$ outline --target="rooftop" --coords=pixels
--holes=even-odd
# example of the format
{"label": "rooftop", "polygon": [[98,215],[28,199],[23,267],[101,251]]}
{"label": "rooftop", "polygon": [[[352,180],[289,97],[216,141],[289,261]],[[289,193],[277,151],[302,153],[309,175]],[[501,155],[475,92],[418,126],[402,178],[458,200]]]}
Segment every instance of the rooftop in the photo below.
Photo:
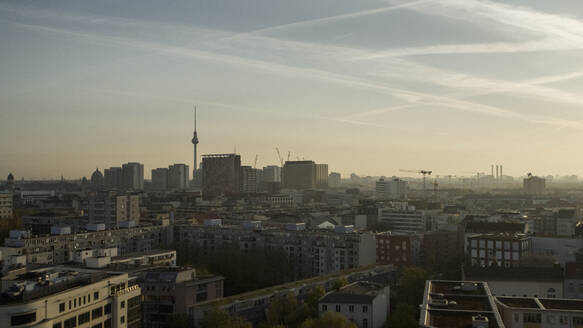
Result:
{"label": "rooftop", "polygon": [[371,304],[374,299],[382,291],[384,287],[382,284],[364,281],[358,281],[344,287],[337,291],[334,291],[324,296],[320,301],[322,303],[352,303]]}
{"label": "rooftop", "polygon": [[506,268],[494,266],[489,267],[465,267],[464,269],[465,277],[470,280],[493,281],[503,281],[501,280],[512,281],[563,281],[563,270],[560,266],[552,267],[526,267]]}

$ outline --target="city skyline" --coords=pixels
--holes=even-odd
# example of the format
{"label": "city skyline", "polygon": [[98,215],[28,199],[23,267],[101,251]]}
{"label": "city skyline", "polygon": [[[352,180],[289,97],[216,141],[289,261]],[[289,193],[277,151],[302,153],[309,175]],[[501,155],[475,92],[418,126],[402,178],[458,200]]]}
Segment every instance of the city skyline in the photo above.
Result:
{"label": "city skyline", "polygon": [[219,4],[177,1],[170,6],[155,1],[95,4],[66,1],[49,4],[41,1],[0,3],[0,37],[6,46],[0,56],[0,139],[0,173],[4,178],[9,172],[30,179],[89,176],[92,171],[135,161],[145,164],[148,178],[151,169],[181,162],[192,166],[192,106],[197,103],[200,135],[199,154],[231,153],[235,145],[245,164],[251,164],[258,154],[258,167],[278,164],[275,146],[287,155],[329,164],[330,171],[377,176],[399,175],[399,169],[427,169],[447,175],[470,171],[489,173],[491,163],[503,163],[506,176],[583,174],[577,141],[583,137],[583,99],[580,95],[583,34],[583,3],[571,1],[537,2],[518,0],[501,2],[472,0],[364,1],[274,3],[260,0],[252,5],[232,1]]}

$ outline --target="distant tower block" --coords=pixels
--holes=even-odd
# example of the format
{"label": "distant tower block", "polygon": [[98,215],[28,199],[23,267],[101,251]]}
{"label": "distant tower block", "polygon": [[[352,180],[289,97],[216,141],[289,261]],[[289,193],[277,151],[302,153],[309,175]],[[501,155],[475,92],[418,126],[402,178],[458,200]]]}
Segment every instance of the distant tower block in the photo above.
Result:
{"label": "distant tower block", "polygon": [[503,178],[503,165],[500,165],[500,177],[499,177],[501,181]]}
{"label": "distant tower block", "polygon": [[199,142],[198,136],[197,135],[196,116],[196,112],[197,110],[195,105],[194,110],[194,128],[193,137],[191,141],[194,146],[194,154],[193,173],[193,180],[194,180],[197,168],[197,146]]}
{"label": "distant tower block", "polygon": [[499,179],[499,165],[496,165],[496,179]]}

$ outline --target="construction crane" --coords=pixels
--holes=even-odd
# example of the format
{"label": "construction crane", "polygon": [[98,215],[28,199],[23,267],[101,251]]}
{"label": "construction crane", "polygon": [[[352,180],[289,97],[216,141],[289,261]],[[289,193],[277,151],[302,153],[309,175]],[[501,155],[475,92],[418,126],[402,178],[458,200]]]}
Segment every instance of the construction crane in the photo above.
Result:
{"label": "construction crane", "polygon": [[256,154],[254,162],[254,164],[253,168],[256,168],[258,159],[258,154]]}
{"label": "construction crane", "polygon": [[400,171],[405,172],[415,173],[422,174],[423,176],[423,189],[425,192],[426,188],[426,175],[431,175],[432,173],[432,171],[428,170],[416,170],[400,169]]}
{"label": "construction crane", "polygon": [[280,161],[281,167],[285,166],[284,165],[283,158],[282,158],[279,150],[277,146],[276,149],[279,161]]}

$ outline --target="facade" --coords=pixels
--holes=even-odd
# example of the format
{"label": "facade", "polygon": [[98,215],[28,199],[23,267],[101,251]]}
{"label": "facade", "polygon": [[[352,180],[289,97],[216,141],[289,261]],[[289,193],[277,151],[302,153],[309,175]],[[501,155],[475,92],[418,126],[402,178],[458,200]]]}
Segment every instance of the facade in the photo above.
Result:
{"label": "facade", "polygon": [[583,262],[570,262],[566,263],[565,272],[564,289],[563,293],[565,298],[574,299],[583,299]]}
{"label": "facade", "polygon": [[396,266],[402,266],[419,265],[420,259],[421,239],[419,235],[409,234],[396,234],[389,232],[382,232],[375,235],[377,246],[376,255],[377,253],[377,263],[382,264],[392,264]]}
{"label": "facade", "polygon": [[531,253],[531,238],[523,234],[483,234],[468,238],[468,247],[466,256],[472,266],[477,266],[486,267],[495,266],[507,268],[514,267],[519,267],[523,258]]}
{"label": "facade", "polygon": [[382,208],[378,209],[378,218],[379,222],[385,223],[392,232],[405,233],[423,233],[426,229],[426,221],[423,213],[414,209],[414,207],[408,207],[403,209],[387,208]]}
{"label": "facade", "polygon": [[193,247],[199,248],[202,254],[211,254],[216,250],[222,249],[228,246],[234,246],[244,251],[256,251],[263,252],[275,249],[283,250],[291,261],[295,270],[294,277],[298,279],[311,277],[372,264],[376,262],[376,242],[373,234],[361,232],[336,232],[304,230],[305,226],[292,225],[282,229],[268,229],[264,230],[246,229],[240,226],[200,225],[180,225],[174,228],[175,233],[174,238],[177,242],[189,243]]}
{"label": "facade", "polygon": [[390,296],[390,287],[382,284],[364,281],[358,281],[341,288],[336,291],[330,292],[320,299],[318,306],[320,314],[327,312],[335,312],[340,314],[359,328],[380,328],[384,327],[389,314]]}
{"label": "facade", "polygon": [[253,168],[250,166],[241,166],[241,193],[257,193],[257,169]]}
{"label": "facade", "polygon": [[546,187],[546,180],[543,178],[535,176],[529,175],[527,178],[523,179],[523,190],[526,194],[531,195],[540,195],[545,193]]}
{"label": "facade", "polygon": [[143,190],[144,186],[144,165],[136,162],[130,162],[122,165],[122,188],[125,190],[134,190],[136,191]]}
{"label": "facade", "polygon": [[86,230],[90,219],[86,216],[60,216],[54,213],[49,212],[45,213],[41,213],[33,216],[24,216],[22,219],[23,228],[27,231],[31,231],[32,235],[51,235],[51,227],[69,227],[72,232],[80,232]]}
{"label": "facade", "polygon": [[140,200],[138,195],[119,195],[115,192],[96,192],[89,195],[89,205],[88,209],[89,223],[100,223],[105,224],[107,228],[117,228],[121,222],[128,221],[139,223],[140,215]]}
{"label": "facade", "polygon": [[328,177],[328,185],[333,188],[338,187],[341,185],[341,174],[337,172],[331,172]]}
{"label": "facade", "polygon": [[316,188],[316,166],[315,162],[311,161],[286,161],[283,168],[283,183],[285,188],[301,190],[312,189]]}
{"label": "facade", "polygon": [[496,297],[496,304],[505,325],[509,328],[525,328],[529,327],[544,328],[564,327],[583,328],[583,300],[559,299],[550,299],[531,297],[532,298],[509,297]]}
{"label": "facade", "polygon": [[121,190],[123,188],[122,177],[122,168],[120,167],[110,167],[109,169],[105,169],[104,172],[104,183],[106,188],[109,189]]}
{"label": "facade", "polygon": [[272,165],[264,167],[263,168],[262,182],[267,182],[265,183],[274,182],[281,182],[282,175],[282,171],[281,167]]}
{"label": "facade", "polygon": [[130,285],[127,274],[113,274],[89,270],[75,269],[63,267],[52,267],[33,271],[28,273],[28,279],[20,279],[12,281],[13,285],[8,290],[0,299],[0,327],[46,327],[61,328],[84,327],[98,327],[105,328],[122,327],[135,328],[140,327],[141,311],[141,288],[136,285]]}
{"label": "facade", "polygon": [[202,165],[203,169],[203,198],[212,199],[222,195],[237,194],[240,192],[241,178],[241,159],[240,155],[232,154],[219,154],[215,155],[203,155]]}
{"label": "facade", "polygon": [[408,196],[408,182],[397,178],[388,180],[381,178],[375,185],[375,195],[377,199],[403,200],[406,200]]}
{"label": "facade", "polygon": [[168,226],[152,226],[148,227],[139,227],[123,229],[97,231],[47,236],[31,236],[29,232],[23,231],[11,231],[9,237],[5,239],[4,244],[15,256],[26,256],[26,264],[47,264],[54,265],[72,262],[75,251],[81,249],[87,249],[117,247],[119,255],[125,255],[129,253],[149,251],[157,248],[161,245],[169,245],[172,240],[172,234]]}
{"label": "facade", "polygon": [[328,164],[315,164],[315,187],[319,189],[324,189],[328,188]]}
{"label": "facade", "polygon": [[151,185],[152,189],[157,190],[167,190],[168,188],[168,168],[156,168],[151,171]]}
{"label": "facade", "polygon": [[12,192],[6,191],[0,191],[0,219],[11,219],[13,216],[13,197]]}
{"label": "facade", "polygon": [[153,270],[142,273],[139,283],[144,297],[143,310],[143,328],[159,328],[170,327],[168,324],[168,318],[174,314],[189,314],[189,310],[199,303],[219,299],[223,297],[223,284],[224,278],[220,276],[208,276],[198,277],[194,269],[184,268],[174,268],[172,269],[161,269]]}
{"label": "facade", "polygon": [[424,266],[428,267],[432,267],[454,258],[459,258],[463,256],[460,246],[460,239],[457,231],[439,231],[435,232],[427,232],[423,235],[422,248],[422,257]]}
{"label": "facade", "polygon": [[175,190],[183,190],[188,189],[190,181],[189,176],[189,169],[188,165],[184,164],[175,164],[168,167],[168,175],[167,179],[168,183],[168,189]]}

